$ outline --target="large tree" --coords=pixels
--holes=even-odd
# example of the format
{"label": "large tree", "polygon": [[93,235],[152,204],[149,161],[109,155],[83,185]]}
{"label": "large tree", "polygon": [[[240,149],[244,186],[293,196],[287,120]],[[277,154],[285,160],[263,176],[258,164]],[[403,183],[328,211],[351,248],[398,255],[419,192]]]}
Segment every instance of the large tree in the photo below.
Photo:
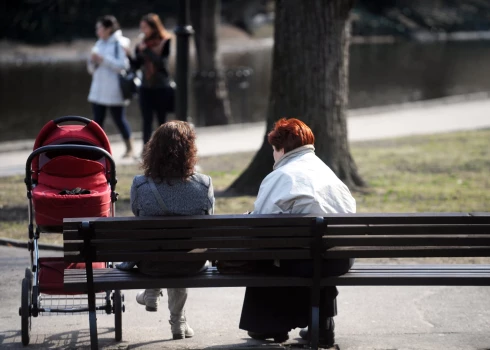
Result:
{"label": "large tree", "polygon": [[191,19],[195,32],[195,38],[194,36],[197,58],[197,70],[194,76],[194,92],[197,118],[202,125],[217,125],[228,124],[231,112],[223,69],[222,61],[218,49],[218,43],[217,28],[220,22],[221,4],[221,0],[191,0]]}
{"label": "large tree", "polygon": [[[349,16],[354,0],[276,0],[272,74],[269,97],[269,105],[267,119],[267,131],[271,130],[275,121],[281,118],[297,117],[310,126],[316,137],[315,147],[317,155],[351,188],[364,186],[364,181],[360,176],[350,152],[347,136],[346,116],[348,101],[348,73],[350,30]],[[265,134],[262,146],[248,167],[226,192],[230,194],[247,194],[256,195],[261,181],[273,169],[272,149]]]}

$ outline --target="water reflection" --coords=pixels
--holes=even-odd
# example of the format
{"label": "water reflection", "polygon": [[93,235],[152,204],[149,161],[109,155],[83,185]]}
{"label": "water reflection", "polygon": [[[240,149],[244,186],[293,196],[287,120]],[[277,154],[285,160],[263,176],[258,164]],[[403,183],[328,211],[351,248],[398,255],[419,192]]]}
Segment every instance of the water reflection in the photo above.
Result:
{"label": "water reflection", "polygon": [[[378,45],[352,45],[351,50],[350,75],[350,108],[356,108],[399,103],[446,96],[484,91],[490,91],[490,42],[453,42],[427,44],[405,43]],[[74,115],[91,116],[90,104],[86,100],[90,84],[90,77],[85,70],[85,62],[64,62],[54,63],[48,61],[44,63],[30,64],[0,64],[0,116],[2,123],[0,130],[0,141],[35,137],[46,121],[64,115]],[[250,79],[250,86],[248,90],[241,89],[230,81],[230,95],[234,122],[263,120],[265,115],[270,78],[271,48],[263,46],[259,49],[227,52],[224,56],[225,67],[249,66],[253,68],[254,72]],[[128,117],[134,131],[140,130],[140,120],[137,101],[133,101],[128,110]],[[111,123],[107,123],[108,133],[117,133]],[[193,116],[193,105],[189,111]]]}

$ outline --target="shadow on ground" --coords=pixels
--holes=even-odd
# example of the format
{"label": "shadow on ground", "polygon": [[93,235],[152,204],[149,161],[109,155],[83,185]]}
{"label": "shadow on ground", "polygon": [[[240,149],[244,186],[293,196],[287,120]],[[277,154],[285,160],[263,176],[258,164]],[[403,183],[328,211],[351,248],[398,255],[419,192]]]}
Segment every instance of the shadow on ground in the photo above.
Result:
{"label": "shadow on ground", "polygon": [[[64,332],[47,335],[31,335],[31,344],[27,347],[30,349],[65,349],[69,350],[90,349],[90,337],[89,330],[75,330],[68,332]],[[243,338],[241,342],[205,347],[194,347],[192,346],[188,349],[217,350],[231,349],[238,350],[242,349],[245,350],[253,349],[264,350],[297,349],[305,349],[305,342],[299,338],[290,340],[291,343],[283,344],[277,344],[272,342],[255,340],[248,338]],[[118,342],[107,338],[113,336],[114,332],[114,328],[98,328],[99,342],[99,348],[107,350],[147,349],[169,348],[169,343],[175,341],[171,339],[152,340],[147,342],[129,343],[124,341]],[[18,330],[10,330],[8,331],[0,332],[0,347],[3,349],[27,349],[22,345],[21,338],[21,332]]]}
{"label": "shadow on ground", "polygon": [[[89,341],[90,335],[88,330],[72,330],[74,331],[58,333],[47,335],[31,335],[31,344],[27,347],[30,349],[64,349],[69,350],[90,349],[90,343]],[[27,348],[22,345],[21,338],[21,332],[17,330],[15,331],[8,331],[0,332],[0,347],[3,349],[16,349]],[[101,349],[114,350],[124,350],[129,348],[128,342],[116,342],[115,340],[103,339],[99,339],[99,346]],[[106,334],[114,334],[114,328],[99,328],[98,331],[99,336]]]}

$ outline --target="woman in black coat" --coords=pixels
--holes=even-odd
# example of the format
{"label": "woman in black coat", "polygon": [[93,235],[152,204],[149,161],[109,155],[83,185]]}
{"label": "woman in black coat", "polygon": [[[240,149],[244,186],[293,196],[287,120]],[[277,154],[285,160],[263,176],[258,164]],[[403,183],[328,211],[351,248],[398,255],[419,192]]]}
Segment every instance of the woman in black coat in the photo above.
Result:
{"label": "woman in black coat", "polygon": [[173,83],[169,73],[168,62],[170,54],[171,42],[171,35],[164,27],[158,15],[154,14],[148,14],[143,17],[140,23],[140,29],[143,35],[143,39],[137,46],[135,50],[135,57],[131,59],[131,65],[134,70],[141,69],[142,73],[142,81],[139,93],[139,101],[143,124],[143,141],[145,145],[148,142],[152,133],[152,124],[156,113],[159,125],[165,123],[167,113],[173,110],[174,102]]}

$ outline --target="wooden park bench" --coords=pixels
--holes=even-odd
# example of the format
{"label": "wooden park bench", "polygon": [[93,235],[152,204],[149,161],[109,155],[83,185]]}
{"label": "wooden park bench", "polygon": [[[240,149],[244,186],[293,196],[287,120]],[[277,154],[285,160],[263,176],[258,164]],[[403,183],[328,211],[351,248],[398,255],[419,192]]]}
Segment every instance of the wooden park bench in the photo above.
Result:
{"label": "wooden park bench", "polygon": [[[398,286],[402,285],[490,286],[490,265],[467,264],[463,265],[445,264],[378,265],[355,264],[348,274],[338,277],[322,278],[321,259],[355,258],[490,257],[490,213],[420,213],[416,214],[338,214],[318,218],[299,215],[219,215],[213,216],[82,218],[64,220],[64,257],[66,262],[87,262],[87,270],[64,270],[64,288],[70,292],[86,292],[89,297],[90,336],[92,349],[98,349],[94,294],[95,290],[112,290],[162,288],[305,286],[312,289],[311,310],[311,348],[318,349],[319,325],[319,299],[321,286]],[[314,278],[293,277],[281,275],[247,274],[232,275],[221,274],[214,268],[209,268],[206,273],[185,277],[152,277],[137,273],[112,269],[91,269],[91,262],[137,261],[142,259],[168,261],[237,260],[310,259],[314,261]]]}

